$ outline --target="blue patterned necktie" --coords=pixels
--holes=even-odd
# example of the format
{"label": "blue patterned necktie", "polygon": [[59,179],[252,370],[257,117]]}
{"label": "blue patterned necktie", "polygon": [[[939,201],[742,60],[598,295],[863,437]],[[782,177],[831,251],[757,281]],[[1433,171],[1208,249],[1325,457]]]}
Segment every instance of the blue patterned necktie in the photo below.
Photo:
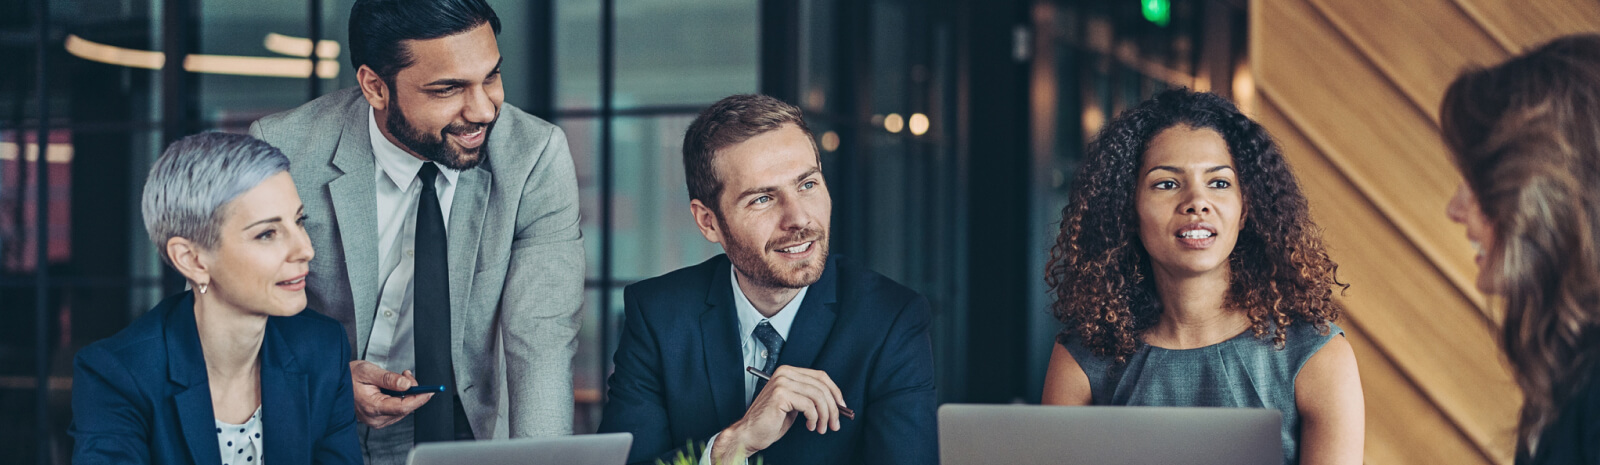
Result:
{"label": "blue patterned necktie", "polygon": [[[764,348],[763,352],[766,356],[762,372],[770,377],[778,366],[779,357],[784,341],[783,337],[766,321],[762,321],[755,328],[752,335]],[[754,394],[758,395],[768,382],[758,378]]]}

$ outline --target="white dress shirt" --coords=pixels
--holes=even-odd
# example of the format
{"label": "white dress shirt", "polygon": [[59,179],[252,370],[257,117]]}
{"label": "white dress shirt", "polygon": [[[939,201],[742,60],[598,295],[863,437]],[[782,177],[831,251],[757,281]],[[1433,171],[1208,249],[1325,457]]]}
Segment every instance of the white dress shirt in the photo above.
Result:
{"label": "white dress shirt", "polygon": [[[380,276],[384,277],[380,290],[377,309],[366,349],[366,359],[389,371],[398,372],[415,368],[415,342],[413,330],[413,295],[415,219],[422,187],[418,174],[425,162],[413,156],[390,141],[380,132],[374,112],[369,111],[369,134],[377,169],[375,171],[377,219],[379,240],[377,244]],[[445,225],[448,230],[452,200],[460,172],[440,165],[435,187]]]}
{"label": "white dress shirt", "polygon": [[[768,354],[765,346],[753,337],[753,331],[763,321],[768,322],[785,341],[786,348],[790,329],[807,292],[809,286],[801,288],[789,302],[770,318],[763,316],[754,306],[739,286],[736,272],[730,266],[730,276],[735,307],[739,325],[740,345],[745,366],[761,369],[766,366]],[[744,372],[744,399],[747,409],[753,401],[758,378],[750,373]],[[719,433],[709,438],[701,458],[701,465],[711,465],[710,452]]]}

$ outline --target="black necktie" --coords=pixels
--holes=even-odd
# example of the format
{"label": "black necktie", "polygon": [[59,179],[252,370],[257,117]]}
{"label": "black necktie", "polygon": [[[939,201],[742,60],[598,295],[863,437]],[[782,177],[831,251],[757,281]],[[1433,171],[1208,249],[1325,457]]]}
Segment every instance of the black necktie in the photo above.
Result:
{"label": "black necktie", "polygon": [[[779,356],[785,339],[766,321],[761,321],[753,332],[753,337],[764,347],[763,352],[766,358],[762,371],[770,377],[778,366]],[[757,379],[755,394],[759,394],[766,384],[767,380]]]}
{"label": "black necktie", "polygon": [[451,359],[451,326],[446,229],[435,185],[438,169],[434,163],[424,163],[419,175],[422,186],[417,212],[414,243],[413,314],[414,347],[416,364],[415,375],[420,385],[443,385],[447,388],[415,412],[415,443],[449,441],[455,438],[455,405],[456,388]]}

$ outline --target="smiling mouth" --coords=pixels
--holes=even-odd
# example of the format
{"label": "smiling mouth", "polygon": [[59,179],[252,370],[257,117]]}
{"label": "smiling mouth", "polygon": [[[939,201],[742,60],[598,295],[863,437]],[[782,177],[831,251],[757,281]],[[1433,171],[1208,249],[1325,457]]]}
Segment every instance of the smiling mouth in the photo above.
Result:
{"label": "smiling mouth", "polygon": [[1213,226],[1206,223],[1192,223],[1182,227],[1175,235],[1179,243],[1184,247],[1195,250],[1201,250],[1206,249],[1215,244],[1218,233]]}
{"label": "smiling mouth", "polygon": [[813,245],[815,241],[809,241],[786,248],[777,249],[778,252],[789,254],[798,254],[808,252]]}
{"label": "smiling mouth", "polygon": [[292,279],[276,282],[275,285],[282,287],[290,288],[292,290],[298,290],[304,287],[306,279],[310,273],[306,273]]}
{"label": "smiling mouth", "polygon": [[480,145],[484,139],[483,136],[486,132],[488,125],[479,125],[476,129],[469,132],[450,132],[461,144],[467,148],[474,148]]}

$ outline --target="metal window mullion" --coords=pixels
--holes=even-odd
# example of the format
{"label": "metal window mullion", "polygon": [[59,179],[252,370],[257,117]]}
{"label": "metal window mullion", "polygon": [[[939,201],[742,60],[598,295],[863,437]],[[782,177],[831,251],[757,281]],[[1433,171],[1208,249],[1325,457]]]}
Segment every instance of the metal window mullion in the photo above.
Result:
{"label": "metal window mullion", "polygon": [[[603,380],[610,372],[612,330],[611,317],[612,307],[614,224],[614,172],[613,133],[615,70],[615,0],[603,0],[601,14],[601,71],[600,146],[601,216],[600,301],[601,375]],[[600,396],[603,403],[607,394],[603,389]]]}
{"label": "metal window mullion", "polygon": [[321,96],[321,79],[318,72],[320,61],[320,45],[322,41],[323,29],[322,0],[308,0],[308,38],[311,44],[311,51],[309,58],[311,65],[308,77],[308,94],[307,101],[313,100]]}
{"label": "metal window mullion", "polygon": [[[36,463],[43,465],[50,463],[51,449],[49,406],[49,345],[47,340],[49,316],[49,268],[48,245],[49,223],[48,192],[49,186],[48,167],[49,127],[48,120],[50,107],[48,74],[49,28],[48,0],[35,0],[37,35],[35,43],[36,60],[35,87],[38,106],[38,124],[36,137],[37,155],[34,164],[36,180],[35,235],[35,312],[34,341],[36,386],[35,391],[36,437]],[[18,147],[24,147],[22,133],[18,131]]]}

